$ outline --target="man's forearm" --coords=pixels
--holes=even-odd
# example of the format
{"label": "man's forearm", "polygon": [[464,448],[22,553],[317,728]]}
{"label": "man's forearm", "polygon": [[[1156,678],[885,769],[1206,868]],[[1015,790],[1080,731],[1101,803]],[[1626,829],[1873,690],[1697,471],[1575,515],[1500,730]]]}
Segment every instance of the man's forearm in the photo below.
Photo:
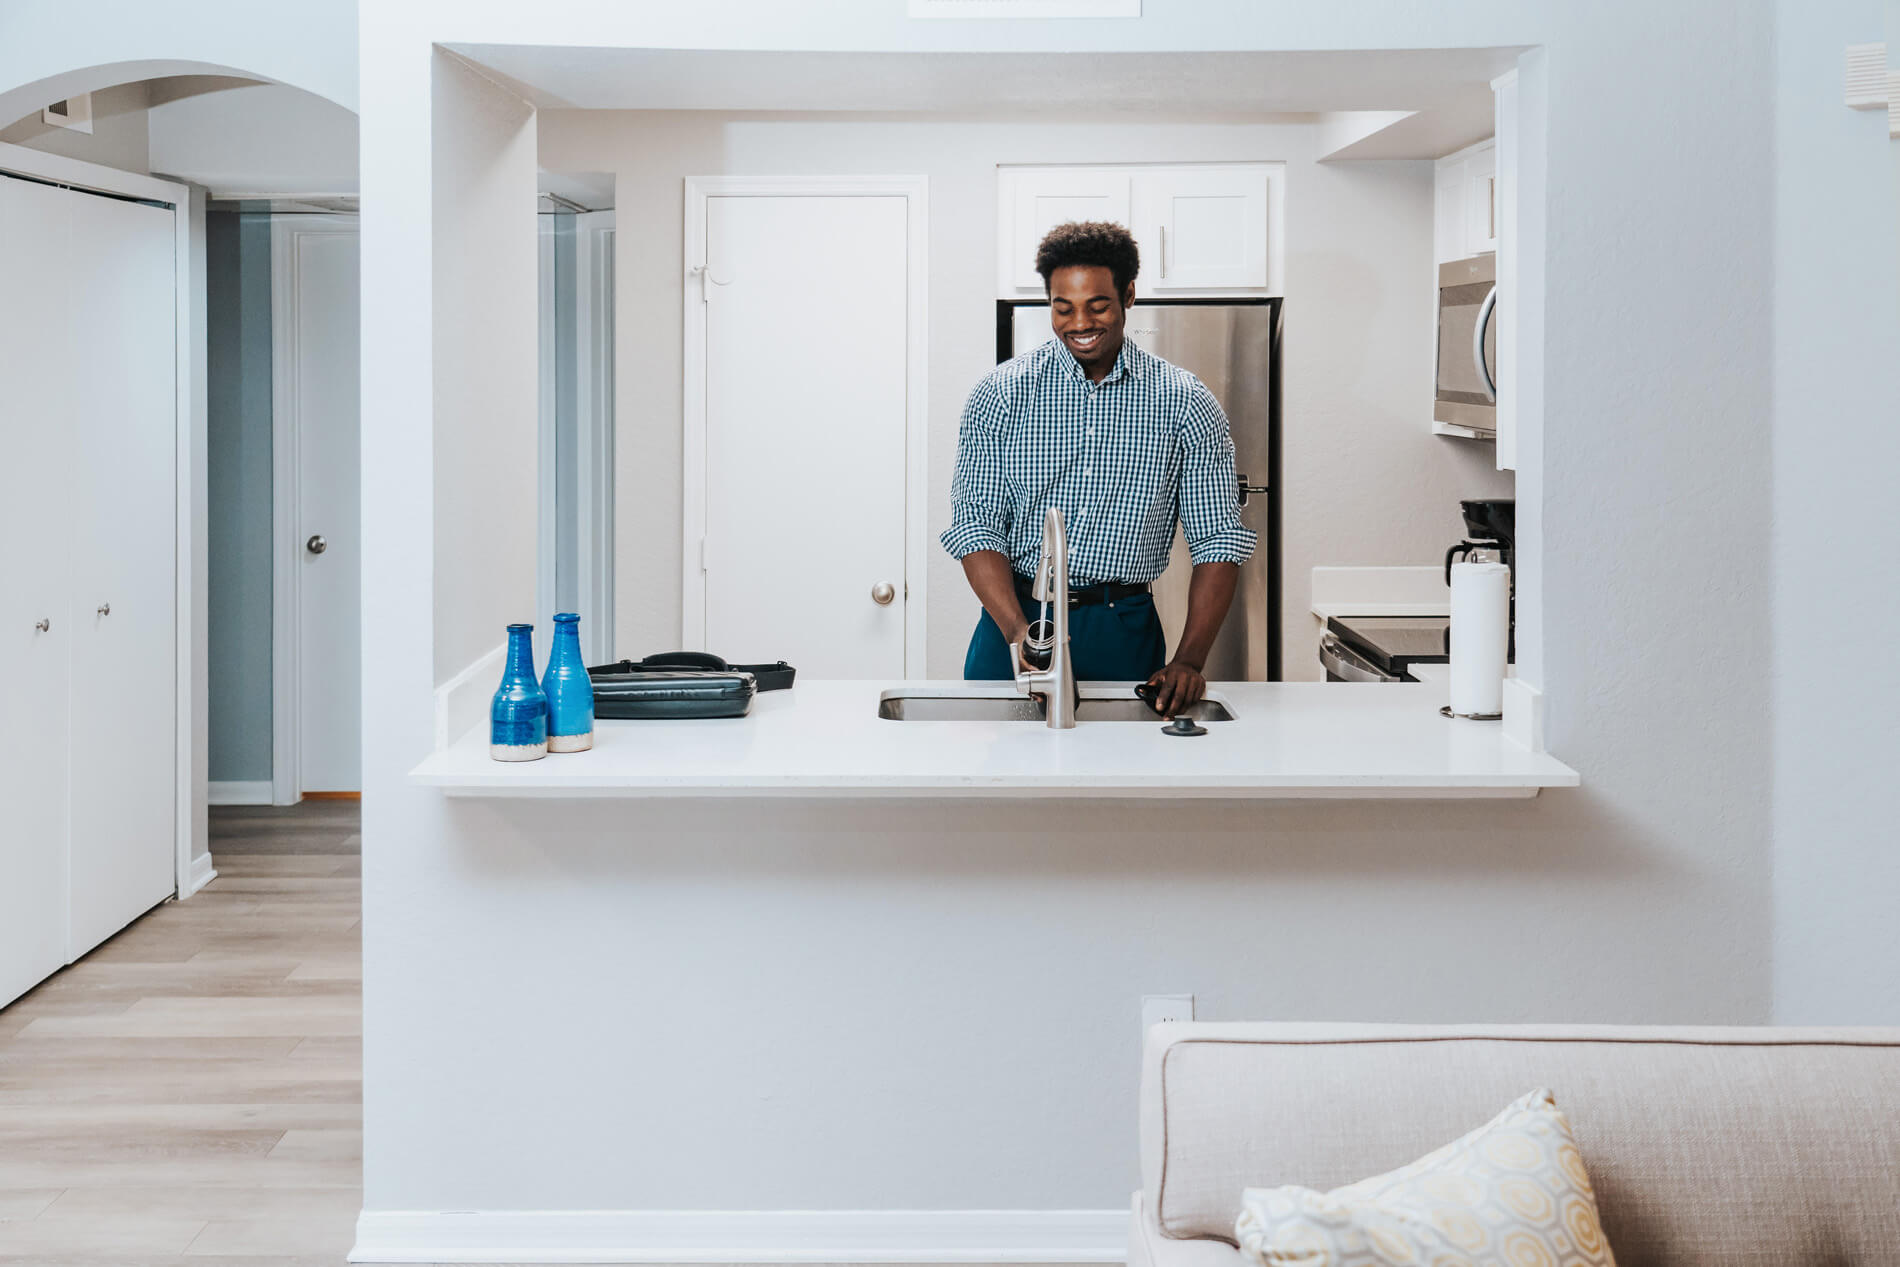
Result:
{"label": "man's forearm", "polygon": [[1172,659],[1191,665],[1197,671],[1202,670],[1230,607],[1239,576],[1239,565],[1228,562],[1209,562],[1193,566],[1190,583],[1188,609],[1181,640]]}
{"label": "man's forearm", "polygon": [[995,550],[979,550],[966,555],[961,561],[969,584],[1009,644],[1020,642],[1027,632],[1028,623],[1024,616],[1016,593],[1014,573],[1006,556]]}

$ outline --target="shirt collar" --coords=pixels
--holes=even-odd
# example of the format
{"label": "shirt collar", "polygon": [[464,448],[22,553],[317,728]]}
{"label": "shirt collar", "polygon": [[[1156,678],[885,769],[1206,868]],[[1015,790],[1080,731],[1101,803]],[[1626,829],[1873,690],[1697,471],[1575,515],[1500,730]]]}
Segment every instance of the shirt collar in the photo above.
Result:
{"label": "shirt collar", "polygon": [[[1125,336],[1115,362],[1101,381],[1103,385],[1121,379],[1134,377],[1137,371],[1139,350],[1132,338]],[[1065,356],[1067,372],[1073,377],[1086,382],[1087,378],[1086,372],[1063,341],[1056,339]]]}

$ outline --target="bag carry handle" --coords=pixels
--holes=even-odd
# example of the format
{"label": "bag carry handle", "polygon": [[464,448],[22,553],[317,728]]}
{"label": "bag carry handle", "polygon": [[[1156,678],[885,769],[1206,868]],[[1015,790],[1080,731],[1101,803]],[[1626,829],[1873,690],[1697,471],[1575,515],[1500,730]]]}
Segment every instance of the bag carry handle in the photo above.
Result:
{"label": "bag carry handle", "polygon": [[724,671],[731,668],[724,659],[714,654],[695,651],[676,651],[649,655],[638,662],[641,666],[656,668],[661,667],[686,668],[713,671]]}

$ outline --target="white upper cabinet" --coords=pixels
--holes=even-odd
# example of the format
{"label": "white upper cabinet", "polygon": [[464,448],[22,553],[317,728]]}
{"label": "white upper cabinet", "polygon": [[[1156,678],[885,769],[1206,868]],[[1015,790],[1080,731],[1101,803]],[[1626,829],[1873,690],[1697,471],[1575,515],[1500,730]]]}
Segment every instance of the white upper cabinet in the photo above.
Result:
{"label": "white upper cabinet", "polygon": [[1144,288],[1154,294],[1210,289],[1264,290],[1268,285],[1268,172],[1263,165],[1157,168],[1142,172],[1137,180],[1136,230],[1144,258]]}
{"label": "white upper cabinet", "polygon": [[1106,220],[1126,225],[1131,223],[1131,172],[1127,169],[1025,169],[1015,184],[1014,195],[1005,202],[1013,228],[1008,239],[1020,248],[1010,253],[1010,288],[1041,291],[1042,283],[1035,267],[1036,246],[1053,226],[1070,221]]}
{"label": "white upper cabinet", "polygon": [[1036,248],[1051,226],[1071,220],[1108,220],[1128,226],[1136,237],[1142,262],[1138,293],[1157,295],[1255,296],[1280,294],[1281,216],[1284,165],[1276,163],[1104,167],[1000,167],[998,296],[1015,299],[1043,294],[1043,284],[1034,267]]}
{"label": "white upper cabinet", "polygon": [[1488,139],[1436,161],[1435,172],[1435,228],[1436,262],[1443,263],[1498,250],[1497,152],[1495,139]]}

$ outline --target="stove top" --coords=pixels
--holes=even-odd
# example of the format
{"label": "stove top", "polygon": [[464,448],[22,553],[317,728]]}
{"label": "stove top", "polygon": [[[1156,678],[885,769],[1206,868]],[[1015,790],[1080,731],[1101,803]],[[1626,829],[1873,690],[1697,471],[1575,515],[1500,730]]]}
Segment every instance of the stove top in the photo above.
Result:
{"label": "stove top", "polygon": [[1390,674],[1403,676],[1407,666],[1416,663],[1444,663],[1449,661],[1448,645],[1450,620],[1448,616],[1344,616],[1329,618],[1327,624],[1330,631],[1376,666]]}

